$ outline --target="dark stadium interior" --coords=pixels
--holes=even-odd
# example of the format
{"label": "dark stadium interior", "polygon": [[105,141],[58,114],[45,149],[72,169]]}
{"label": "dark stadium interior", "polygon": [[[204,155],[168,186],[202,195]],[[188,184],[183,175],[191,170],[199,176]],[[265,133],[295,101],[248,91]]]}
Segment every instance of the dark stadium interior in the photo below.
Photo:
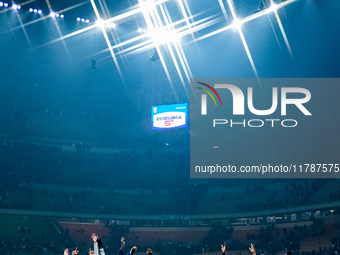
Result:
{"label": "dark stadium interior", "polygon": [[[0,254],[63,254],[65,247],[74,250],[77,246],[81,254],[86,254],[92,245],[91,234],[96,232],[103,241],[106,254],[115,254],[120,246],[120,238],[124,235],[126,242],[125,253],[134,245],[138,246],[137,255],[145,254],[146,248],[152,248],[155,255],[200,254],[213,255],[220,254],[222,244],[226,241],[227,255],[249,255],[250,242],[254,244],[258,254],[284,255],[290,250],[295,255],[338,255],[340,251],[340,183],[339,179],[190,179],[190,121],[185,128],[151,130],[151,106],[186,103],[190,104],[190,78],[197,77],[240,78],[273,77],[288,78],[339,78],[340,2],[335,0],[275,0],[282,28],[272,12],[262,15],[273,1],[267,0],[265,8],[255,12],[259,6],[259,0],[84,0],[37,0],[9,2],[0,1]],[[156,50],[149,37],[155,40],[141,11],[134,13],[139,4],[160,2],[179,29],[186,22],[199,23],[180,39],[181,50],[165,46],[177,35],[162,34],[160,40],[170,40]],[[313,152],[340,160],[338,125],[329,133],[311,128],[320,144],[305,144]],[[241,26],[248,46],[241,41],[238,31],[233,28],[214,34],[232,23],[231,1],[240,18],[261,15]],[[277,142],[273,148],[276,160],[290,160],[274,150],[277,145],[289,150],[302,160],[308,160],[308,156],[276,136],[274,131],[267,138]],[[114,17],[110,27],[102,28],[96,16],[94,6],[98,7],[102,20]],[[327,103],[338,112],[338,102],[332,101]],[[264,153],[268,148],[256,147],[256,154]],[[328,141],[333,147],[325,148],[320,141]],[[192,17],[186,18],[183,10],[190,10]],[[236,147],[227,152],[231,154]]]}

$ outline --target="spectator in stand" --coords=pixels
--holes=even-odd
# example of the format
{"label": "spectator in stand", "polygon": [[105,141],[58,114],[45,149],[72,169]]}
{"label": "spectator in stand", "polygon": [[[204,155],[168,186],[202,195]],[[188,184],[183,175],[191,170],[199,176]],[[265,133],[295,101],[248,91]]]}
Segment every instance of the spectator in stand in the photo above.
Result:
{"label": "spectator in stand", "polygon": [[94,232],[93,234],[92,232],[91,237],[94,243],[94,250],[89,249],[89,255],[99,255],[99,251],[100,253],[100,255],[105,255],[105,253],[101,239],[98,238],[98,234],[97,236]]}
{"label": "spectator in stand", "polygon": [[221,245],[221,247],[222,255],[226,255],[226,242],[223,243],[225,244]]}
{"label": "spectator in stand", "polygon": [[[121,237],[121,246],[117,253],[117,255],[124,255],[123,248],[124,250],[125,244],[125,238],[123,237]],[[137,247],[135,246],[133,246],[130,251],[128,255],[131,255],[137,251]]]}
{"label": "spectator in stand", "polygon": [[[226,243],[225,241],[223,245],[221,245],[221,247],[222,255],[226,255]],[[249,249],[252,254],[252,255],[256,255],[256,251],[252,242],[251,245],[249,248]],[[288,254],[287,252],[287,255],[291,255],[293,254]]]}
{"label": "spectator in stand", "polygon": [[[72,250],[72,255],[76,255],[80,252],[79,251],[77,247],[73,252]],[[69,250],[67,247],[64,251],[64,255],[69,255]]]}
{"label": "spectator in stand", "polygon": [[120,242],[121,240],[121,246],[117,253],[117,255],[123,255],[124,254],[123,250],[125,246],[125,238],[123,237],[122,236]]}
{"label": "spectator in stand", "polygon": [[256,251],[254,247],[253,243],[251,243],[251,247],[249,247],[250,252],[254,255],[256,255]]}

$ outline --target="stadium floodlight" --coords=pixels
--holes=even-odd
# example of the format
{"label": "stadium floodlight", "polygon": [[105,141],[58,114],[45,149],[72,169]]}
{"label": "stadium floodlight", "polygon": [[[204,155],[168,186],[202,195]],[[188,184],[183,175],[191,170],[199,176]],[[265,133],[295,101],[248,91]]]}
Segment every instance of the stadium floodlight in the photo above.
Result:
{"label": "stadium floodlight", "polygon": [[81,17],[80,19],[78,16],[77,21],[81,21]]}
{"label": "stadium floodlight", "polygon": [[4,7],[8,7],[8,3],[4,3]]}
{"label": "stadium floodlight", "polygon": [[4,3],[2,2],[0,2],[0,7],[3,7]]}
{"label": "stadium floodlight", "polygon": [[64,18],[64,15],[62,14],[61,13],[60,18]]}
{"label": "stadium floodlight", "polygon": [[82,17],[81,22],[85,22],[85,19],[83,18]]}
{"label": "stadium floodlight", "polygon": [[30,8],[29,11],[30,12],[32,13],[34,11],[33,8]]}
{"label": "stadium floodlight", "polygon": [[39,11],[36,9],[34,9],[34,13],[37,13]]}
{"label": "stadium floodlight", "polygon": [[61,16],[57,13],[56,16],[57,17]]}
{"label": "stadium floodlight", "polygon": [[85,22],[85,23],[89,23],[90,21],[88,18]]}
{"label": "stadium floodlight", "polygon": [[12,7],[12,8],[17,10],[21,9],[21,6],[17,4],[13,4]]}
{"label": "stadium floodlight", "polygon": [[51,17],[55,17],[57,15],[52,11],[50,14]]}
{"label": "stadium floodlight", "polygon": [[38,14],[42,14],[42,10],[38,10]]}

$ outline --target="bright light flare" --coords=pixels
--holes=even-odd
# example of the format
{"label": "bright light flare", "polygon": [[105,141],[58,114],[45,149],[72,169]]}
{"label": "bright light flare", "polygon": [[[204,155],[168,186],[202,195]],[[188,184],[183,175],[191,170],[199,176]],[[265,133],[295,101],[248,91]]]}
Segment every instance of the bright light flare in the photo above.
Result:
{"label": "bright light flare", "polygon": [[105,27],[105,22],[103,20],[99,19],[95,22],[95,24],[96,26],[102,29],[106,28]]}
{"label": "bright light flare", "polygon": [[147,34],[152,40],[155,44],[160,45],[170,43],[175,43],[180,42],[181,37],[180,34],[179,34],[172,30],[169,30],[162,28],[158,29],[153,29],[148,31]]}
{"label": "bright light flare", "polygon": [[148,13],[152,11],[153,11],[156,6],[156,4],[152,1],[147,0],[145,1],[139,1],[140,7],[141,12],[144,13]]}
{"label": "bright light flare", "polygon": [[108,48],[111,54],[112,58],[114,62],[118,72],[120,76],[122,81],[125,83],[124,78],[119,65],[117,58],[114,53],[108,36],[103,26],[101,26],[103,24],[97,7],[94,1],[95,0],[91,0],[91,4],[94,11],[96,15],[98,24],[101,28],[102,33],[106,42]]}
{"label": "bright light flare", "polygon": [[237,28],[235,29],[240,29],[242,27],[243,21],[236,18],[235,20],[234,18],[234,21],[232,25],[232,27]]}
{"label": "bright light flare", "polygon": [[273,12],[277,10],[278,9],[278,5],[277,5],[273,2],[272,1],[271,6],[268,10],[271,12]]}
{"label": "bright light flare", "polygon": [[[99,28],[103,29],[107,28],[111,28],[115,29],[117,25],[115,24],[117,23],[107,21],[107,20],[98,19],[95,23],[95,25]],[[86,21],[83,21],[87,23],[87,19]]]}
{"label": "bright light flare", "polygon": [[116,23],[112,22],[109,22],[105,23],[106,27],[113,28],[113,29],[116,28],[117,24],[116,26]]}

